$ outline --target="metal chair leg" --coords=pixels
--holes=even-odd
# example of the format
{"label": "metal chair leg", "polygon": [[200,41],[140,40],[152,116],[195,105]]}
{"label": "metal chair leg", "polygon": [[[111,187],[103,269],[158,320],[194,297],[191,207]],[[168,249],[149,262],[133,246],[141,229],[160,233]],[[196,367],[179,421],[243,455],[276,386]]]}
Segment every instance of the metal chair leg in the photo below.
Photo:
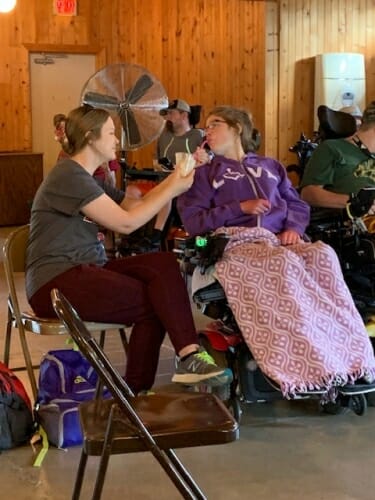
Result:
{"label": "metal chair leg", "polygon": [[105,337],[106,331],[105,330],[101,330],[100,333],[99,344],[102,349],[104,346],[105,341]]}
{"label": "metal chair leg", "polygon": [[111,454],[112,444],[114,432],[114,413],[116,407],[114,403],[111,408],[107,425],[107,428],[101,456],[100,461],[99,467],[96,479],[93,493],[92,500],[100,500],[105,478],[106,472],[108,467],[109,459]]}
{"label": "metal chair leg", "polygon": [[84,475],[88,457],[84,450],[82,448],[82,451],[79,465],[76,477],[76,479],[72,496],[72,500],[79,500],[80,495],[83,482]]}
{"label": "metal chair leg", "polygon": [[125,354],[127,355],[129,346],[126,334],[125,329],[121,328],[120,327],[119,332],[121,340],[124,350]]}
{"label": "metal chair leg", "polygon": [[11,332],[14,318],[11,310],[9,305],[8,303],[7,318],[7,322],[5,338],[4,347],[4,355],[3,359],[6,366],[9,366],[10,352]]}
{"label": "metal chair leg", "polygon": [[18,328],[21,345],[24,357],[26,369],[27,371],[34,399],[35,401],[37,398],[37,393],[38,393],[36,380],[34,370],[32,363],[31,357],[26,338],[25,330],[22,324],[21,325],[17,324],[17,328]]}

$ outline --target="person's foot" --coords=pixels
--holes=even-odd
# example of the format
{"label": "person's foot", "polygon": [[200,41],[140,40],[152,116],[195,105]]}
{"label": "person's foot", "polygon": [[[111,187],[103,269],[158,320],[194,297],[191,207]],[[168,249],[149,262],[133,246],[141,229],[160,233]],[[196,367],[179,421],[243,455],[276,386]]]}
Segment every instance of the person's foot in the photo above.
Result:
{"label": "person's foot", "polygon": [[227,368],[226,369],[218,367],[213,358],[204,350],[200,349],[199,352],[192,354],[185,359],[178,362],[177,369],[172,379],[172,382],[187,384],[195,384],[203,382],[208,385],[214,385],[214,386],[227,384],[231,382],[233,377],[231,370]]}

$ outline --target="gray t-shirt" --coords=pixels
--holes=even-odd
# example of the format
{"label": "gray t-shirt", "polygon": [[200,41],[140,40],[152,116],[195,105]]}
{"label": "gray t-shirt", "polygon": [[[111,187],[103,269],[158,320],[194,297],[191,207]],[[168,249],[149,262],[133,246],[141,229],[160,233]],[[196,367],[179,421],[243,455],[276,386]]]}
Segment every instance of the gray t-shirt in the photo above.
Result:
{"label": "gray t-shirt", "polygon": [[30,224],[30,233],[27,250],[26,281],[26,289],[27,297],[31,298],[36,291],[56,276],[80,264],[94,264],[101,266],[105,264],[107,259],[103,243],[98,237],[99,228],[97,224],[86,217],[81,212],[82,207],[99,197],[105,192],[117,203],[121,203],[124,198],[124,192],[106,185],[102,188],[89,173],[77,163],[70,159],[59,161],[40,186],[33,201]]}
{"label": "gray t-shirt", "polygon": [[166,129],[164,129],[158,140],[157,147],[157,157],[160,158],[167,157],[175,166],[176,162],[175,154],[178,152],[185,152],[193,154],[197,148],[197,147],[201,145],[203,138],[203,130],[193,128],[181,136],[177,136]]}

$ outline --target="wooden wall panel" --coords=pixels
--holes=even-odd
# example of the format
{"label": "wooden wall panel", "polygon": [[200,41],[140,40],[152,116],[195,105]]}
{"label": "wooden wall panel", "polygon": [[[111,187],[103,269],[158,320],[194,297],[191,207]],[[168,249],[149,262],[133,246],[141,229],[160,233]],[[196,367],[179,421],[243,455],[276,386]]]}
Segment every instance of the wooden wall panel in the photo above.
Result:
{"label": "wooden wall panel", "polygon": [[[107,2],[96,0],[80,0],[76,18],[53,16],[51,0],[18,0],[16,10],[5,16],[0,16],[0,83],[2,94],[0,105],[1,126],[0,150],[28,150],[31,146],[29,83],[28,67],[28,50],[87,52],[96,53],[98,69],[106,64],[121,62],[137,63],[145,67],[161,80],[171,98],[180,97],[193,104],[202,104],[204,108],[202,123],[206,112],[216,104],[221,103],[248,106],[254,114],[258,128],[264,129],[265,6],[263,2],[240,0],[114,0]],[[128,156],[131,162],[136,162],[138,166],[150,166],[154,144]]]}
{"label": "wooden wall panel", "polygon": [[367,102],[375,98],[375,0],[280,0],[280,49],[279,72],[279,106],[278,157],[285,163],[295,162],[295,156],[288,152],[288,148],[295,143],[302,131],[312,137],[314,122],[314,67],[315,55],[327,52],[359,52],[365,54],[366,68],[366,86]]}
{"label": "wooden wall panel", "polygon": [[278,83],[279,75],[279,9],[277,3],[270,3],[267,5],[266,18],[266,38],[265,42],[266,46],[265,63],[265,123],[263,133],[262,141],[264,145],[264,149],[268,155],[277,158],[278,154],[279,115],[278,111],[279,103],[279,87]]}
{"label": "wooden wall panel", "polygon": [[[206,113],[216,104],[234,104],[248,107],[253,113],[259,127],[264,129],[264,70],[265,62],[264,3],[233,0],[192,0],[188,2],[179,0],[157,0],[153,2],[154,6],[152,22],[144,18],[144,11],[136,0],[127,2],[124,12],[131,12],[131,17],[136,16],[137,20],[128,27],[127,22],[119,28],[123,33],[120,37],[123,41],[120,50],[121,55],[125,60],[142,64],[155,74],[163,83],[170,98],[180,97],[193,104],[201,104],[203,108],[201,124],[203,125]],[[135,161],[140,166],[150,165],[154,145],[129,155],[131,164]],[[135,44],[133,39],[139,40]]]}
{"label": "wooden wall panel", "polygon": [[[16,10],[0,17],[0,151],[31,150],[30,98],[28,60],[28,50],[39,50],[96,53],[98,69],[106,64],[121,62],[137,63],[144,66],[162,81],[170,98],[181,97],[192,103],[203,105],[202,124],[208,110],[218,103],[247,106],[253,113],[256,125],[262,131],[264,151],[288,163],[295,159],[287,150],[298,138],[302,130],[309,135],[313,133],[314,103],[314,58],[318,53],[338,51],[357,51],[365,54],[367,78],[367,100],[375,98],[375,0],[283,0],[272,2],[244,0],[114,0],[107,2],[96,0],[79,0],[78,16],[73,18],[53,16],[51,0],[18,0]],[[154,144],[130,155],[131,161],[142,167],[150,165]]]}

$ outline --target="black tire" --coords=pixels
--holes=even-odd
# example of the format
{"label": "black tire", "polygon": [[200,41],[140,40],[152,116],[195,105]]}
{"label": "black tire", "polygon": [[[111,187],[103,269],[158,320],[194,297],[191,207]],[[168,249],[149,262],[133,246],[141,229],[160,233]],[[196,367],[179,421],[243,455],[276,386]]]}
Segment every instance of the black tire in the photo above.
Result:
{"label": "black tire", "polygon": [[367,409],[367,400],[364,394],[359,394],[351,396],[350,396],[348,404],[348,406],[356,415],[360,416],[364,415]]}
{"label": "black tire", "polygon": [[340,396],[337,397],[336,401],[321,402],[320,405],[322,412],[331,415],[337,415],[342,413],[343,411],[343,405]]}
{"label": "black tire", "polygon": [[368,407],[375,407],[375,392],[370,392],[366,394],[367,404]]}

